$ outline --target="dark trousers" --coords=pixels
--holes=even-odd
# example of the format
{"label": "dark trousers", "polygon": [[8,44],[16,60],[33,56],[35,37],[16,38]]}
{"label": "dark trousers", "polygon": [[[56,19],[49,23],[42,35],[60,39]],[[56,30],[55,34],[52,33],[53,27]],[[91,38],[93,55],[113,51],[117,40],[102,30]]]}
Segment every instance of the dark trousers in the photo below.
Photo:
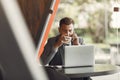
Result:
{"label": "dark trousers", "polygon": [[89,77],[85,77],[77,78],[70,78],[64,74],[58,71],[55,70],[57,69],[50,67],[45,67],[46,72],[48,76],[49,80],[93,80]]}
{"label": "dark trousers", "polygon": [[89,77],[82,77],[80,78],[71,78],[71,80],[93,80]]}
{"label": "dark trousers", "polygon": [[64,74],[57,71],[56,70],[56,69],[50,67],[46,67],[45,69],[48,76],[49,80],[69,80],[71,79]]}

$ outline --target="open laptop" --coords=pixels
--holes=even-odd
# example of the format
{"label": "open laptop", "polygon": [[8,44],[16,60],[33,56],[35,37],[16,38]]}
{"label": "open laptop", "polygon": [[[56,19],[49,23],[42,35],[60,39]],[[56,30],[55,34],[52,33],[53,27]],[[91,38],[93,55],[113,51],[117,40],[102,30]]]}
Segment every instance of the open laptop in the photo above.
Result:
{"label": "open laptop", "polygon": [[64,62],[65,60],[64,67],[81,67],[79,66],[83,67],[81,66],[88,67],[93,66],[95,62],[94,59],[94,46],[92,45],[78,45],[80,46],[76,45],[71,45],[73,46],[65,46],[65,57]]}

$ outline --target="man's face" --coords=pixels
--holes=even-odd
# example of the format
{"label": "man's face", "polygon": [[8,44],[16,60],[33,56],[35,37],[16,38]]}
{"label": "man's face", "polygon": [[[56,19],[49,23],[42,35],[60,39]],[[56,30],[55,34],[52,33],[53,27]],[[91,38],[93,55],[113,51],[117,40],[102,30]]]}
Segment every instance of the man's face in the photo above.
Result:
{"label": "man's face", "polygon": [[61,35],[70,36],[68,37],[72,36],[73,32],[74,32],[74,28],[73,24],[68,25],[62,24],[60,28],[59,27],[59,32]]}

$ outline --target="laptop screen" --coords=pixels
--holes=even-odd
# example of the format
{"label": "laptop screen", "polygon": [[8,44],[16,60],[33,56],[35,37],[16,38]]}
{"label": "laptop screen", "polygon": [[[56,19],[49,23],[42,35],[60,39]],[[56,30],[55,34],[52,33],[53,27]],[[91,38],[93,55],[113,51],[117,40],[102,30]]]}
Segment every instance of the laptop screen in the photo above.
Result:
{"label": "laptop screen", "polygon": [[77,46],[79,45],[75,46],[77,45],[73,45],[71,46],[65,46],[65,67],[70,67],[85,66],[93,66],[95,62],[94,59],[94,46],[92,45],[81,45]]}

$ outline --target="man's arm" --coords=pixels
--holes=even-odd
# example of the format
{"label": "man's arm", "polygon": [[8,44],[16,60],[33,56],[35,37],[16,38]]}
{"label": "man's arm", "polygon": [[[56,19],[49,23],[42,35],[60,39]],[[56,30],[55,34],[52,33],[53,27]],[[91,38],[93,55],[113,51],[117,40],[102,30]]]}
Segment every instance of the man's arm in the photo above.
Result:
{"label": "man's arm", "polygon": [[43,64],[44,65],[49,64],[49,63],[53,58],[55,55],[57,51],[57,48],[54,48],[53,43],[54,45],[54,41],[50,39],[49,39],[47,43],[44,48],[44,50],[40,58]]}

